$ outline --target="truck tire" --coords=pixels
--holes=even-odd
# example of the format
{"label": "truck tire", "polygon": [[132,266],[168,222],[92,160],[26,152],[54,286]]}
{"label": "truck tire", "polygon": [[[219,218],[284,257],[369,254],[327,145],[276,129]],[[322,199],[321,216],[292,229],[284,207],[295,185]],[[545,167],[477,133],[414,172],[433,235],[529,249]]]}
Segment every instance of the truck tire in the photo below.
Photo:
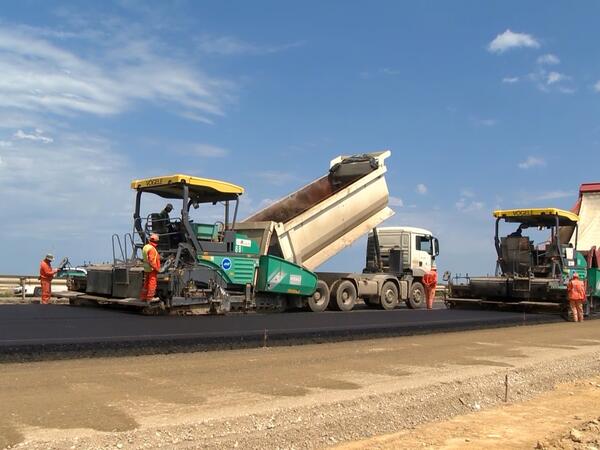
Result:
{"label": "truck tire", "polygon": [[33,297],[41,297],[42,293],[42,291],[41,287],[35,287],[33,293]]}
{"label": "truck tire", "polygon": [[414,309],[422,308],[424,306],[426,298],[426,292],[424,287],[422,283],[418,282],[413,282],[411,286],[408,299],[406,303],[409,308]]}
{"label": "truck tire", "polygon": [[351,281],[347,280],[342,280],[336,290],[336,306],[339,311],[350,311],[354,308],[356,301],[357,297],[357,293],[356,289],[354,285]]}
{"label": "truck tire", "polygon": [[329,288],[325,282],[319,279],[318,281],[315,293],[308,299],[308,306],[312,312],[322,312],[327,309],[330,301],[330,293]]}
{"label": "truck tire", "polygon": [[393,310],[398,304],[398,296],[399,298],[398,288],[393,281],[386,281],[383,285],[381,290],[380,299],[380,307],[385,310]]}

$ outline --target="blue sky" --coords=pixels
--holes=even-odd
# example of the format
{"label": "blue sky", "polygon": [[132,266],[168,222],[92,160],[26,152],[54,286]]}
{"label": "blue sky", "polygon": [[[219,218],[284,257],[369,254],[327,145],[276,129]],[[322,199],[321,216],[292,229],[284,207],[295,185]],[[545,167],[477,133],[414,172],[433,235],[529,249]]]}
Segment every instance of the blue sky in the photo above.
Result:
{"label": "blue sky", "polygon": [[[109,260],[111,233],[129,231],[133,196],[128,183],[133,178],[179,172],[228,180],[246,187],[242,216],[324,174],[330,159],[338,155],[390,149],[388,184],[395,215],[387,224],[429,227],[440,238],[442,252],[438,267],[456,272],[485,273],[494,269],[492,209],[500,207],[543,206],[572,207],[580,182],[600,181],[600,60],[598,56],[600,4],[596,2],[407,2],[391,1],[369,2],[204,2],[196,1],[41,2],[25,1],[3,4],[0,14],[0,189],[3,195],[0,273],[31,273],[47,250],[76,262]],[[363,267],[363,240],[323,266],[329,270],[359,270]]]}

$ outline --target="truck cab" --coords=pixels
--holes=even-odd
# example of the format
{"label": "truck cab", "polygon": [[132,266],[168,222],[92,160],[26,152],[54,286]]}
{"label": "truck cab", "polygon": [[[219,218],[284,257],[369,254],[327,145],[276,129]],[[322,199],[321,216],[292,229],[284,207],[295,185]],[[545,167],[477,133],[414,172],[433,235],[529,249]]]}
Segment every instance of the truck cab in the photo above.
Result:
{"label": "truck cab", "polygon": [[385,309],[393,309],[403,300],[410,309],[422,308],[425,304],[426,293],[422,278],[435,264],[435,259],[439,252],[439,241],[429,230],[413,227],[383,227],[373,229],[368,235],[365,268],[362,273],[331,273],[317,272],[319,280],[325,283],[332,298],[331,305],[333,309],[348,311],[352,309],[357,299],[362,299],[367,306]]}
{"label": "truck cab", "polygon": [[[422,278],[425,273],[435,267],[435,259],[439,254],[439,241],[429,230],[415,227],[403,226],[399,227],[385,227],[377,228],[377,239],[373,230],[368,234],[365,272],[388,271],[411,275],[415,278]],[[393,249],[392,258],[397,251],[400,259],[396,264],[390,265],[390,253]],[[380,264],[377,260],[377,240],[380,253]]]}

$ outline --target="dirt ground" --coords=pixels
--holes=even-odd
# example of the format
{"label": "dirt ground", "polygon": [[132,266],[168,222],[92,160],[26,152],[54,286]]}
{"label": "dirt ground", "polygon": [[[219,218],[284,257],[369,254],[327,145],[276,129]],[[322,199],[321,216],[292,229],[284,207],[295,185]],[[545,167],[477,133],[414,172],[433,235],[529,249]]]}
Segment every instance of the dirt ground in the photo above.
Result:
{"label": "dirt ground", "polygon": [[[581,324],[565,323],[315,345],[201,353],[2,364],[0,368],[0,448],[221,448],[320,448],[340,445],[344,448],[535,448],[598,448],[594,422],[600,414],[600,326],[594,321]],[[508,403],[504,403],[506,375],[508,379]]]}
{"label": "dirt ground", "polygon": [[600,376],[594,378],[561,384],[554,390],[539,395],[531,400],[464,415],[460,415],[448,420],[421,425],[413,429],[338,446],[337,450],[433,448],[448,449],[473,448],[500,449],[587,449],[591,450],[600,448]]}

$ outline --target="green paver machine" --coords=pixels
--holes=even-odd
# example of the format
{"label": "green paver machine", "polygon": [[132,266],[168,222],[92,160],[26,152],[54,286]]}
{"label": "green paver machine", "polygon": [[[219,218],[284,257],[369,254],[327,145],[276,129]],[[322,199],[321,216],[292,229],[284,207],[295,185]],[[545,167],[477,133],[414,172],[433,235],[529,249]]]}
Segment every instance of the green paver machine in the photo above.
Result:
{"label": "green paver machine", "polygon": [[[211,313],[223,313],[232,310],[246,310],[259,305],[263,309],[277,310],[288,304],[290,299],[303,303],[316,292],[317,276],[312,272],[298,265],[273,255],[260,254],[258,244],[235,230],[239,200],[244,191],[241,187],[222,181],[182,175],[171,175],[132,181],[131,186],[136,192],[134,219],[134,231],[124,236],[124,243],[118,235],[113,235],[113,264],[87,266],[87,279],[74,288],[79,292],[70,292],[71,303],[78,303],[84,300],[100,303],[113,303],[142,307],[145,312],[165,310],[188,310],[204,307]],[[160,240],[157,249],[161,257],[162,267],[158,277],[157,300],[147,303],[137,300],[143,281],[143,269],[139,255],[152,232],[159,235]],[[180,205],[180,215],[174,219],[157,212],[141,217],[142,198],[156,196]],[[223,220],[198,223],[190,218],[190,210],[205,206],[223,205]]]}
{"label": "green paver machine", "polygon": [[[584,282],[587,276],[587,264],[583,255],[577,251],[578,215],[571,212],[554,208],[538,208],[536,209],[518,209],[493,211],[496,219],[494,242],[497,254],[496,276],[457,277],[449,282],[449,289],[446,300],[447,306],[470,305],[522,306],[532,308],[551,307],[558,308],[563,314],[568,314],[568,303],[566,285],[573,272],[577,272]],[[549,233],[549,237],[542,243],[535,245],[532,239],[526,233],[533,229]],[[507,236],[499,236],[500,222],[518,225],[517,229]],[[567,229],[571,232],[568,239],[563,238]],[[574,242],[569,242],[572,235]]]}

